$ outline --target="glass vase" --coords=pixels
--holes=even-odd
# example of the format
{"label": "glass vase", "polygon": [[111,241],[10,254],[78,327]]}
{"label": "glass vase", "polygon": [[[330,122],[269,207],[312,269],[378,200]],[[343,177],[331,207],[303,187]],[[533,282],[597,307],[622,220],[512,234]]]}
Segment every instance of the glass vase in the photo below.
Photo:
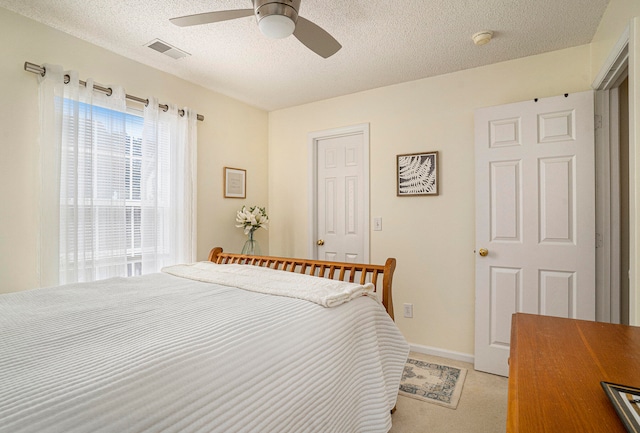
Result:
{"label": "glass vase", "polygon": [[260,248],[258,242],[254,238],[254,231],[256,230],[251,230],[248,234],[248,238],[243,247],[241,254],[246,255],[261,255]]}

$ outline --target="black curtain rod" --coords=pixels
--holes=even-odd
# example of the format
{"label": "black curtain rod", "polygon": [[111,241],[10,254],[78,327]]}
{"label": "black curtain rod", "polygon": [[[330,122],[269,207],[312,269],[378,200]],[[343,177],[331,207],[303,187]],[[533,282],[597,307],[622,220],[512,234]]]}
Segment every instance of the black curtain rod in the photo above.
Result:
{"label": "black curtain rod", "polygon": [[[44,77],[46,73],[46,69],[39,65],[29,62],[25,62],[24,66],[24,70],[28,72],[35,73],[39,74]],[[144,104],[145,106],[149,103],[148,99],[145,99],[130,95],[126,94],[126,99],[139,103]],[[94,89],[103,93],[110,96],[112,92],[112,89],[101,86],[94,83]],[[165,104],[159,104],[159,106],[163,111],[167,111],[169,107]],[[69,75],[65,75],[64,78],[65,84],[69,82],[70,78]],[[204,121],[204,116],[197,114],[197,120]],[[178,112],[180,116],[184,116],[184,110],[180,109],[179,108]],[[86,86],[86,82],[79,79],[79,83],[84,86]]]}

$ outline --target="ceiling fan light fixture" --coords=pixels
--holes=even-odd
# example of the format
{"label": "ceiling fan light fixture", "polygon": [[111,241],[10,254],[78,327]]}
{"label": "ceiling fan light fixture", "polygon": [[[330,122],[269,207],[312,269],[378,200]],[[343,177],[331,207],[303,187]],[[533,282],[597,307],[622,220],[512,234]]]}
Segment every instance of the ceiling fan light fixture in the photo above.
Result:
{"label": "ceiling fan light fixture", "polygon": [[285,38],[291,35],[313,52],[325,59],[333,55],[342,48],[341,44],[330,34],[312,21],[298,16],[301,0],[252,0],[253,9],[238,9],[215,11],[179,17],[171,18],[170,21],[177,26],[185,27],[220,22],[242,18],[254,15],[260,30],[263,34],[271,38]]}
{"label": "ceiling fan light fixture", "polygon": [[295,31],[295,23],[289,17],[282,15],[270,15],[261,18],[258,23],[260,31],[266,36],[273,39],[281,39],[290,36]]}
{"label": "ceiling fan light fixture", "polygon": [[298,11],[300,4],[300,0],[253,0],[254,9],[260,31],[266,36],[270,38],[277,39],[285,38],[294,33],[298,16]]}

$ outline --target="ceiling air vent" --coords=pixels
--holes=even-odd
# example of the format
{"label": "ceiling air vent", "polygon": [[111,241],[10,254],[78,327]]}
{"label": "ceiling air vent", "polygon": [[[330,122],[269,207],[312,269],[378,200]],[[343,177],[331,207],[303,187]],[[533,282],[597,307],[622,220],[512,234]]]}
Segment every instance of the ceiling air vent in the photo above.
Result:
{"label": "ceiling air vent", "polygon": [[184,51],[170,45],[165,42],[158,39],[156,39],[146,44],[146,46],[156,51],[166,55],[174,59],[178,59],[191,55]]}

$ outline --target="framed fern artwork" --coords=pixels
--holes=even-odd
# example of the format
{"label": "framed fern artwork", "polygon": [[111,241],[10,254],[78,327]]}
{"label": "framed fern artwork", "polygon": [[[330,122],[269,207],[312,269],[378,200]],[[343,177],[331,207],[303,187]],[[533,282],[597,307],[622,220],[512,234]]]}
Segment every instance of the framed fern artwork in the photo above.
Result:
{"label": "framed fern artwork", "polygon": [[430,152],[409,154],[397,155],[397,196],[436,195],[438,195],[438,151]]}

